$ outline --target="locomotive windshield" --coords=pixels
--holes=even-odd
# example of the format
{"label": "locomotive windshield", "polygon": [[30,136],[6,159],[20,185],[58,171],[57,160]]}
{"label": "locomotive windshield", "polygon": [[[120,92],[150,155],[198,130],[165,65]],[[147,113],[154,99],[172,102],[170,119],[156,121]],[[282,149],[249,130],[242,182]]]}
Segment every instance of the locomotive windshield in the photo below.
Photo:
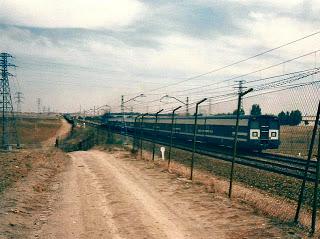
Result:
{"label": "locomotive windshield", "polygon": [[273,120],[271,121],[270,122],[270,129],[278,129],[279,127],[279,122],[274,120]]}
{"label": "locomotive windshield", "polygon": [[254,129],[259,129],[259,122],[257,120],[253,120],[252,122],[251,120],[251,128]]}

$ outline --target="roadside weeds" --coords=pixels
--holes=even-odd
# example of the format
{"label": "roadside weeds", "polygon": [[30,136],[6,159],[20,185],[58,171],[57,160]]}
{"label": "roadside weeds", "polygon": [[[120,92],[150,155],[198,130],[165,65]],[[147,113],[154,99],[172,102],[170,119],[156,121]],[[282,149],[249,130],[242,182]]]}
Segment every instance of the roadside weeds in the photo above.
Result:
{"label": "roadside weeds", "polygon": [[[310,211],[306,210],[302,210],[299,220],[300,220],[300,224],[296,225],[292,222],[293,220],[296,207],[296,203],[292,200],[286,199],[272,195],[262,190],[247,186],[237,182],[234,185],[233,195],[231,201],[247,206],[253,209],[256,214],[269,217],[273,224],[292,234],[293,238],[309,238],[307,229],[311,222],[310,215]],[[215,195],[222,195],[227,198],[229,182],[222,178],[217,177],[209,172],[199,169],[194,169],[194,177],[193,181],[188,180],[190,173],[189,169],[185,165],[175,161],[171,161],[169,171],[168,168],[167,161],[163,161],[160,157],[155,157],[155,161],[150,160],[152,157],[152,153],[144,150],[143,153],[143,159],[148,163],[161,168],[164,173],[168,173],[176,176],[179,180],[183,180],[187,183],[202,186],[203,190],[215,197]],[[129,154],[130,148],[124,148],[117,146],[114,148],[107,146],[101,147],[95,147],[101,150],[105,150],[109,152],[117,152],[125,158],[134,157],[135,160],[141,160],[138,154]],[[318,231],[312,238],[320,238],[320,235]],[[320,226],[318,222],[317,229],[319,231]]]}

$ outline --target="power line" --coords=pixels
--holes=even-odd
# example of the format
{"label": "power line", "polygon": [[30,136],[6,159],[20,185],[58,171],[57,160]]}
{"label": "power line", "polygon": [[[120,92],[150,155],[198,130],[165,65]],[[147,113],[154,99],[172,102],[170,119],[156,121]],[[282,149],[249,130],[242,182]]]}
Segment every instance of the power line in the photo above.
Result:
{"label": "power line", "polygon": [[[320,52],[320,49],[318,50],[306,53],[290,59],[283,61],[279,63],[274,64],[260,69],[249,72],[241,75],[229,78],[213,83],[207,84],[202,86],[196,87],[190,89],[175,91],[173,92],[185,92],[196,89],[199,89],[215,85],[228,82],[234,80],[242,78],[262,71],[268,70],[275,67],[279,66],[283,64],[288,63],[293,61],[310,55],[315,54],[318,52]],[[222,88],[227,86],[223,86],[219,88]],[[192,94],[192,91],[191,93],[188,94]],[[217,89],[220,87],[216,88]]]}
{"label": "power line", "polygon": [[192,80],[211,74],[222,70],[230,67],[247,61],[266,54],[279,49],[290,45],[295,43],[306,39],[316,35],[320,34],[320,31],[318,31],[313,33],[294,40],[281,45],[270,49],[259,53],[249,57],[243,59],[224,66],[216,68],[212,70],[190,77],[187,78],[181,81],[165,85],[165,86],[160,87],[149,90],[149,92],[151,92],[166,88],[170,86],[178,85],[179,84]]}
{"label": "power line", "polygon": [[[265,89],[273,87],[277,87],[299,80],[306,78],[308,76],[318,74],[320,70],[320,68],[313,68],[305,70],[292,72],[284,74],[276,75],[260,79],[259,80],[246,82],[247,83],[257,82],[262,81],[273,79],[276,79],[276,80],[266,83],[262,84],[252,85],[249,87],[253,87],[256,91]],[[233,89],[228,91],[224,90],[222,95],[218,93],[222,93],[222,91],[218,91],[210,92],[208,93],[216,93],[216,95],[209,97],[206,98],[211,99],[217,99],[223,97],[236,96],[236,91]],[[159,102],[161,98],[157,99],[148,101],[140,102],[138,104],[130,105],[134,107],[138,106],[143,107],[148,104],[154,103],[155,102]],[[162,104],[153,105],[155,104],[151,105],[154,107],[158,107],[162,105]],[[170,103],[166,103],[171,105],[175,103],[176,102],[172,102]],[[284,76],[286,77],[282,79],[277,79],[277,78],[281,77],[285,77]],[[201,92],[202,94],[200,95],[206,95]],[[194,101],[197,102],[198,100]]]}
{"label": "power line", "polygon": [[[247,96],[245,98],[257,97],[256,96],[283,91],[285,90],[292,89],[308,85],[311,85],[320,83],[320,81],[316,81],[299,83],[287,85],[288,83],[292,83],[294,81],[300,80],[310,76],[315,75],[320,73],[320,69],[318,68],[314,68],[316,69],[310,69],[307,71],[301,71],[302,73],[292,76],[293,73],[283,74],[286,75],[290,75],[289,77],[264,84],[257,85],[255,89],[254,88],[254,92],[258,92],[263,91],[260,93]],[[212,97],[207,98],[216,100],[214,102],[210,102],[210,104],[203,105],[203,107],[210,106],[222,103],[228,102],[235,101],[238,95],[236,91],[234,91],[234,93],[223,94]],[[190,107],[190,109],[194,109],[196,102],[203,97],[200,98],[195,100],[191,105],[195,105],[192,107]],[[271,78],[275,78],[277,76],[275,76]],[[164,113],[166,112],[165,110]]]}

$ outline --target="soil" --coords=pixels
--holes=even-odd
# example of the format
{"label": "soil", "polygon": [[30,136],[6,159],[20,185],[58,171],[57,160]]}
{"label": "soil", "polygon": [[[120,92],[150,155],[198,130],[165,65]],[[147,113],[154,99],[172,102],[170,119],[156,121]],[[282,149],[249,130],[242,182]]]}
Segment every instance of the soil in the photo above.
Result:
{"label": "soil", "polygon": [[144,238],[273,238],[295,238],[267,219],[258,215],[249,207],[243,204],[232,201],[223,196],[205,192],[202,186],[191,182],[188,180],[169,173],[149,162],[132,159],[128,153],[119,151],[111,152],[103,152],[97,150],[70,152],[71,161],[67,171],[63,172],[58,197],[55,204],[50,206],[50,213],[44,214],[42,219],[45,223],[34,231],[30,238]]}
{"label": "soil", "polygon": [[66,135],[71,127],[64,121],[62,126],[55,136],[46,141],[41,149],[26,150],[11,154],[11,160],[3,160],[7,177],[11,178],[11,183],[0,196],[0,239],[17,238],[40,238],[49,239],[88,238],[92,239],[103,238],[200,238],[301,238],[290,231],[263,216],[258,214],[253,208],[236,200],[230,200],[223,194],[208,190],[201,184],[187,179],[167,171],[150,161],[136,160],[127,151],[114,149],[108,151],[93,150],[72,152],[67,155],[59,150],[53,148],[56,137]]}
{"label": "soil", "polygon": [[[0,239],[7,238],[34,238],[29,236],[36,230],[42,226],[46,217],[50,211],[50,202],[54,202],[54,197],[58,194],[57,190],[60,183],[58,179],[59,173],[64,170],[69,161],[65,154],[57,150],[44,151],[40,150],[24,150],[14,154],[13,163],[15,171],[9,167],[1,170],[1,173],[5,174],[9,182],[4,192],[0,194]],[[12,155],[7,156],[11,158]]]}
{"label": "soil", "polygon": [[[45,218],[50,214],[50,205],[55,202],[55,197],[60,194],[58,193],[60,183],[59,174],[65,169],[69,161],[69,157],[61,151],[54,148],[55,138],[62,137],[68,133],[70,126],[66,121],[63,120],[58,132],[56,127],[54,132],[50,132],[46,129],[41,128],[41,138],[48,139],[41,145],[45,147],[14,150],[7,152],[0,152],[0,239],[5,238],[28,238],[35,231],[43,225]],[[54,124],[50,122],[51,126],[60,125],[57,123]]]}
{"label": "soil", "polygon": [[45,147],[47,147],[54,146],[57,138],[62,139],[66,137],[70,131],[71,130],[71,126],[65,119],[61,119],[61,125],[60,127],[53,136],[46,140],[42,142],[42,146]]}

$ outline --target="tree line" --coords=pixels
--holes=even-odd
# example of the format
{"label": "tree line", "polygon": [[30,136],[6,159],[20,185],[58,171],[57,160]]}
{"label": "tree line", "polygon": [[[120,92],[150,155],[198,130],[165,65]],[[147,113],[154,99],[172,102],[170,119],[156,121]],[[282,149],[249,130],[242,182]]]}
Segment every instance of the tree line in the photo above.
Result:
{"label": "tree line", "polygon": [[[300,110],[292,110],[291,112],[287,111],[286,112],[282,111],[278,114],[280,125],[291,125],[293,126],[298,125],[301,123],[302,119],[302,114]],[[262,112],[261,108],[259,104],[253,104],[251,108],[250,113],[251,115],[255,115],[257,116],[262,114]],[[243,108],[241,108],[240,111],[240,115],[245,115],[245,112]],[[237,110],[234,110],[232,114],[235,115],[237,114]]]}

